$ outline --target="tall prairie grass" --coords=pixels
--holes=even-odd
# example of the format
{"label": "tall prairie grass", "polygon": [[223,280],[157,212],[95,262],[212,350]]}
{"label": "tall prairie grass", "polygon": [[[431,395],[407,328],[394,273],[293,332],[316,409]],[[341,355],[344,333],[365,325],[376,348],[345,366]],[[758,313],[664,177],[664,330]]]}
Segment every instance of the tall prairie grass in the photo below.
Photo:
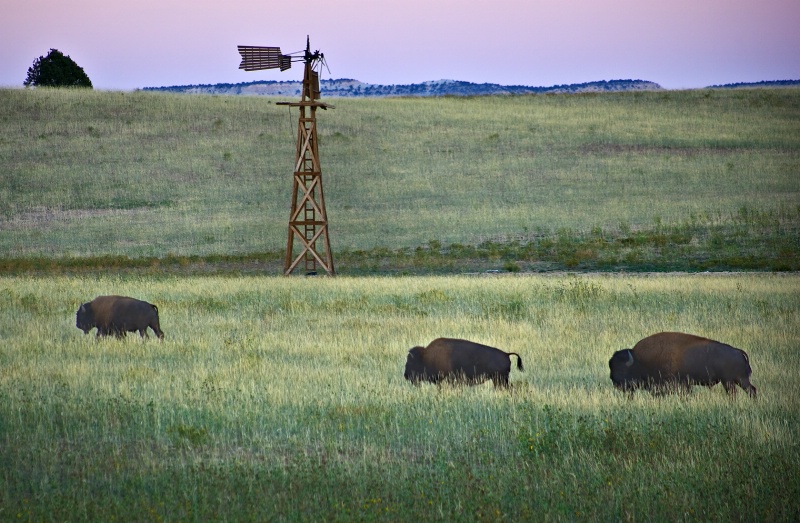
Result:
{"label": "tall prairie grass", "polygon": [[[686,224],[698,217],[710,217],[724,225],[736,220],[742,211],[776,217],[779,226],[797,231],[800,155],[800,90],[731,90],[464,98],[338,99],[335,110],[318,113],[324,183],[333,251],[414,248],[432,241],[474,245],[488,238],[538,234],[555,235],[558,230],[637,230]],[[265,98],[84,91],[0,89],[0,255],[5,257],[166,256],[212,255],[278,251],[286,245],[297,115]]]}
{"label": "tall prairie grass", "polygon": [[[107,275],[82,277],[0,277],[0,515],[7,520],[182,520],[337,521],[662,520],[797,521],[800,490],[798,321],[800,283],[795,275],[591,276],[546,276],[373,278],[149,277]],[[759,399],[728,398],[721,387],[696,389],[688,396],[653,397],[640,391],[629,398],[612,388],[607,363],[612,353],[660,330],[686,331],[725,341],[749,352]],[[474,387],[412,386],[402,376],[407,349],[440,336],[464,337],[522,354],[526,372],[512,371],[513,392],[494,390],[490,383]],[[96,339],[74,328],[76,308],[97,294],[129,294],[158,304],[166,339]]]}

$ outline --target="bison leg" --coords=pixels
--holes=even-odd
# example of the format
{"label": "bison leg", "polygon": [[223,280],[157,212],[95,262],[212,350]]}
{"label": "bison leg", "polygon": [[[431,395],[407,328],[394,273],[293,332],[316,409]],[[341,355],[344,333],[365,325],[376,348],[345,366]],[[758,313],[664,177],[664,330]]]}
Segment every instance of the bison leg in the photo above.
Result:
{"label": "bison leg", "polygon": [[690,396],[693,385],[693,382],[689,379],[682,379],[676,384],[676,389],[679,394]]}
{"label": "bison leg", "polygon": [[151,330],[152,329],[159,339],[163,341],[164,337],[164,333],[160,328],[160,326],[158,322],[156,322],[150,325]]}
{"label": "bison leg", "polygon": [[749,396],[754,399],[757,397],[757,391],[756,387],[749,383],[749,380],[747,383],[748,387],[746,387],[740,384],[740,386],[749,393]]}
{"label": "bison leg", "polygon": [[723,385],[727,394],[734,397],[736,396],[736,383],[734,382],[729,382],[725,381],[724,380]]}
{"label": "bison leg", "polygon": [[495,388],[509,388],[509,374],[497,374],[491,377],[494,384]]}
{"label": "bison leg", "polygon": [[734,382],[725,382],[723,383],[727,392],[735,397],[736,393],[736,387],[737,385],[747,392],[751,398],[756,398],[757,391],[756,387],[751,384],[747,378],[743,378],[745,379],[737,380]]}

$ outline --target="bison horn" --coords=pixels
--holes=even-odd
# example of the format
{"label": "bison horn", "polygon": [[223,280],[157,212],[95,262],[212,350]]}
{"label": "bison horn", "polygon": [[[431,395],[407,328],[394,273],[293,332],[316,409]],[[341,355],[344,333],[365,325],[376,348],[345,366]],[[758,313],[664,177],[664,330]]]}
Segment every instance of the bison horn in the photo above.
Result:
{"label": "bison horn", "polygon": [[634,363],[634,358],[631,350],[627,350],[626,352],[628,353],[628,358],[626,362],[626,366],[629,367]]}

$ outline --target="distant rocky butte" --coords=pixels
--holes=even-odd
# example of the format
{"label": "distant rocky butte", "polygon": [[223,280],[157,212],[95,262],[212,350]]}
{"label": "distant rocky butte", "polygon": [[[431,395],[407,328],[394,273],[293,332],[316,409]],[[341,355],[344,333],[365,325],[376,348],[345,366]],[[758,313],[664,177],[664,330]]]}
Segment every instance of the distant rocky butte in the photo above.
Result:
{"label": "distant rocky butte", "polygon": [[[320,80],[322,96],[339,97],[379,97],[402,96],[447,96],[513,95],[528,94],[600,92],[623,91],[651,91],[662,90],[661,86],[654,82],[639,80],[620,80],[602,81],[545,87],[535,87],[518,85],[508,86],[488,83],[478,84],[464,81],[444,80],[405,85],[385,85],[369,84],[351,79]],[[271,96],[299,97],[301,93],[302,81],[254,81],[235,84],[192,85],[163,87],[144,87],[144,91],[160,91],[176,93],[197,94]]]}

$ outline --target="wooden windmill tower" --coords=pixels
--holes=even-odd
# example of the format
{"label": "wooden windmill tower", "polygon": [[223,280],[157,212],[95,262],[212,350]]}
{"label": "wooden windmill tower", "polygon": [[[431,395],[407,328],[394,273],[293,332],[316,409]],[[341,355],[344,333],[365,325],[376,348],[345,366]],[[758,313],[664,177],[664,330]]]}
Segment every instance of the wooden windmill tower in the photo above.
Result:
{"label": "wooden windmill tower", "polygon": [[278,68],[282,71],[289,69],[293,61],[304,61],[305,67],[301,101],[296,103],[282,102],[277,104],[299,108],[299,116],[293,190],[284,273],[289,275],[302,265],[307,275],[316,274],[318,264],[331,275],[335,275],[335,271],[328,230],[328,223],[323,190],[317,135],[316,112],[318,108],[327,109],[335,106],[319,102],[320,92],[319,74],[315,69],[325,64],[324,55],[318,51],[310,52],[310,41],[307,37],[307,48],[301,56],[283,55],[278,47],[237,46],[242,59],[239,68],[249,71]]}

